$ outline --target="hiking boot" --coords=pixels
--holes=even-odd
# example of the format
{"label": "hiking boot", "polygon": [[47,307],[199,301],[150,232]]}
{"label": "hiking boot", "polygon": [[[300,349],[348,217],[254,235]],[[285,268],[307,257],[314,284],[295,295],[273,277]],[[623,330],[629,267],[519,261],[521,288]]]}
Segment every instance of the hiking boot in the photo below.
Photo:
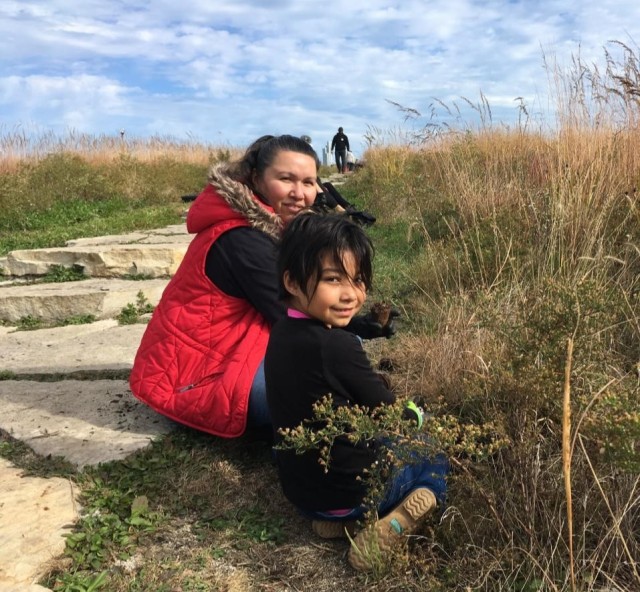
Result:
{"label": "hiking boot", "polygon": [[326,539],[344,538],[353,537],[357,523],[356,521],[328,521],[312,520],[312,529],[315,534],[321,538]]}
{"label": "hiking boot", "polygon": [[351,547],[348,554],[348,561],[353,568],[359,571],[368,571],[394,548],[406,540],[406,535],[413,533],[425,517],[436,508],[437,504],[435,494],[429,488],[418,488],[411,492],[387,515],[361,531],[357,535],[351,542]]}

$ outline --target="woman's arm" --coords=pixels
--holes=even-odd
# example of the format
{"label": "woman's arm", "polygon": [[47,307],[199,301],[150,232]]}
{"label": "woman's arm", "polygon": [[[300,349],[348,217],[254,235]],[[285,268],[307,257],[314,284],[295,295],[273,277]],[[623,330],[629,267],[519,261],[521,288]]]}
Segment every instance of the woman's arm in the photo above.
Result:
{"label": "woman's arm", "polygon": [[221,290],[231,296],[248,300],[264,317],[272,325],[286,314],[286,309],[279,299],[279,289],[277,276],[276,245],[267,235],[253,228],[241,227],[230,230],[219,237],[210,249],[206,259],[205,272],[208,278]]}

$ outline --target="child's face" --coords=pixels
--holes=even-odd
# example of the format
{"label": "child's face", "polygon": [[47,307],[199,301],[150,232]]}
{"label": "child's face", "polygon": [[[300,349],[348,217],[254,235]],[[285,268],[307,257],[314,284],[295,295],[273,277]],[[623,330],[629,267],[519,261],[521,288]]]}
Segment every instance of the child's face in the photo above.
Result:
{"label": "child's face", "polygon": [[314,292],[315,277],[309,281],[306,292],[312,295],[310,299],[298,285],[290,282],[286,272],[284,278],[285,286],[292,296],[292,306],[307,315],[323,322],[329,327],[345,327],[361,309],[366,299],[366,288],[360,276],[352,252],[346,252],[342,258],[346,275],[342,269],[329,255],[322,256],[321,264],[321,270],[317,285]]}

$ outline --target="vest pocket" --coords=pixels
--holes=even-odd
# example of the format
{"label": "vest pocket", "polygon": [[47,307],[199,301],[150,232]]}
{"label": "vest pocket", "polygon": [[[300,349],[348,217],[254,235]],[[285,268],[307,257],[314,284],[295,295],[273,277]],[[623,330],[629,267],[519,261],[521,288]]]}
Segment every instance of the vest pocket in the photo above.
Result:
{"label": "vest pocket", "polygon": [[177,386],[174,392],[178,394],[184,393],[189,391],[197,387],[205,386],[208,383],[213,381],[215,377],[221,375],[223,370],[218,371],[201,378],[194,382],[183,386]]}
{"label": "vest pocket", "polygon": [[223,374],[225,369],[223,362],[224,358],[215,352],[210,352],[207,360],[199,364],[195,372],[185,373],[187,375],[183,377],[184,382],[176,385],[174,389],[174,394],[181,394],[186,393],[197,387],[205,386],[209,383],[214,381],[217,377]]}

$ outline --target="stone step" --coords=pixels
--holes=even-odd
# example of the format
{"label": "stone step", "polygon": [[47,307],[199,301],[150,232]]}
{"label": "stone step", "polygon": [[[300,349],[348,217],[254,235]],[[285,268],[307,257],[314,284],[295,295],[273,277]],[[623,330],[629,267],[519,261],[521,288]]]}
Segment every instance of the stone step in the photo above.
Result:
{"label": "stone step", "polygon": [[58,375],[71,375],[80,373],[86,376],[122,373],[131,369],[135,355],[147,324],[120,325],[113,319],[98,321],[93,323],[27,331],[17,331],[12,327],[0,327],[0,371],[19,376],[27,375],[44,377]]}
{"label": "stone step", "polygon": [[[146,325],[142,324],[120,326],[114,318],[129,304],[137,304],[139,291],[153,306],[157,303],[169,280],[165,278],[139,281],[116,278],[121,274],[142,274],[157,277],[174,273],[192,237],[186,234],[183,224],[165,229],[71,241],[63,248],[13,252],[0,261],[3,271],[12,275],[0,283],[0,320],[14,323],[27,315],[52,323],[80,315],[93,315],[100,320],[94,323],[28,331],[16,331],[14,327],[0,326],[0,371],[16,379],[0,381],[0,429],[31,447],[37,454],[60,456],[79,467],[122,459],[147,446],[154,439],[172,431],[176,425],[135,399],[125,378],[131,366]],[[65,543],[63,536],[78,518],[77,491],[71,481],[56,478],[48,479],[24,475],[7,460],[0,460],[0,591],[46,591],[36,583],[44,574],[51,559],[62,553]],[[59,283],[34,283],[24,280],[30,276],[45,273],[51,265],[75,265],[83,265],[86,275],[106,275],[111,277]],[[120,378],[109,381],[103,378],[113,372]]]}
{"label": "stone step", "polygon": [[39,283],[11,285],[0,287],[0,321],[15,323],[24,317],[30,316],[48,322],[59,322],[80,315],[92,315],[97,319],[115,318],[127,304],[137,304],[138,293],[142,292],[149,303],[155,306],[158,302],[163,291],[169,281],[168,279],[132,280],[98,278],[89,280],[55,283]]}
{"label": "stone step", "polygon": [[[175,424],[136,400],[130,392],[126,381],[116,380],[37,382],[26,380],[0,380],[0,428],[15,438],[24,442],[40,455],[60,456],[79,467],[123,459],[136,451],[147,447],[151,441],[174,430]],[[0,591],[47,591],[36,582],[43,577],[51,560],[61,554],[65,547],[64,532],[69,533],[79,515],[78,492],[71,481],[58,478],[46,479],[22,475],[22,471],[0,457]]]}
{"label": "stone step", "polygon": [[66,267],[80,266],[85,276],[94,277],[113,278],[131,276],[144,276],[150,278],[167,277],[173,275],[183,258],[189,243],[182,239],[176,244],[114,244],[82,245],[66,247],[12,251],[7,256],[3,265],[5,275],[17,277],[28,276],[39,276],[47,274],[54,265]]}
{"label": "stone step", "polygon": [[[11,327],[0,327],[0,371],[11,372],[16,378],[37,375],[42,379],[83,372],[85,380],[61,380],[54,382],[26,380],[0,380],[0,429],[28,445],[38,454],[60,456],[79,467],[122,459],[149,445],[151,441],[174,430],[175,424],[136,400],[130,391],[126,380],[91,379],[91,373],[101,375],[109,371],[127,372],[130,368],[146,325],[140,324],[121,326],[111,319],[84,325],[76,325],[31,331],[17,331]],[[78,518],[77,491],[72,482],[64,479],[26,476],[6,460],[0,460],[0,591],[47,591],[35,583],[45,574],[50,560],[63,552],[65,544],[63,536]]]}
{"label": "stone step", "polygon": [[108,235],[97,237],[93,237],[73,239],[66,242],[67,247],[120,244],[120,245],[131,244],[146,244],[189,243],[194,235],[188,233],[185,224],[181,224],[171,225],[163,228],[140,231],[118,235]]}
{"label": "stone step", "polygon": [[123,459],[138,450],[147,447],[151,440],[172,430],[175,424],[138,401],[130,391],[126,380],[66,380],[55,382],[44,382],[24,380],[10,380],[0,381],[0,402],[3,410],[0,420],[0,428],[13,437],[25,443],[40,455],[60,456],[78,467]]}
{"label": "stone step", "polygon": [[[146,324],[119,326],[114,319],[88,324],[19,332],[6,326],[0,329],[0,371],[11,373],[16,379],[0,380],[0,429],[29,445],[36,453],[58,455],[79,466],[120,459],[147,445],[152,438],[170,431],[175,424],[134,399],[125,379],[111,380],[98,378],[108,372],[129,373]],[[47,381],[67,375],[72,377],[80,372],[85,380],[68,379]],[[18,380],[21,376],[31,378],[35,376],[45,381]]]}
{"label": "stone step", "polygon": [[188,234],[184,223],[164,228],[116,235],[68,240],[65,247],[14,250],[0,260],[0,265],[3,275],[10,277],[40,276],[48,273],[54,265],[66,267],[80,266],[87,277],[108,277],[145,276],[151,278],[172,276],[182,260],[193,235]]}

